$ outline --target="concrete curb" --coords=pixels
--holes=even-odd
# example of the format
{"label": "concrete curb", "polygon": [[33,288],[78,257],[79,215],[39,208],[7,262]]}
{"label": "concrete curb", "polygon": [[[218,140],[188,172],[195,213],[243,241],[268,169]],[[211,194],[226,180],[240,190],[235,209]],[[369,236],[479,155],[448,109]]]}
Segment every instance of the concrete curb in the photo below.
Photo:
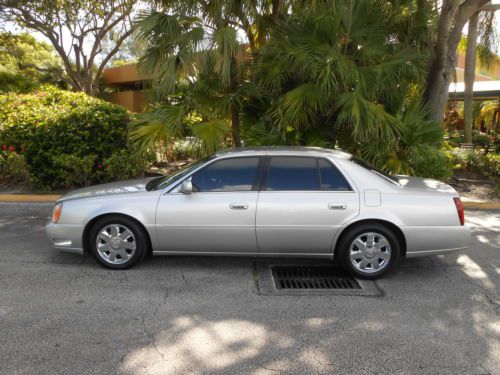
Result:
{"label": "concrete curb", "polygon": [[[0,202],[55,202],[61,195],[43,195],[39,194],[35,195],[23,194],[0,194]],[[465,209],[474,210],[500,210],[500,202],[486,202],[465,201],[463,204]]]}
{"label": "concrete curb", "polygon": [[61,195],[44,195],[14,194],[0,194],[0,202],[55,202]]}
{"label": "concrete curb", "polygon": [[500,210],[500,202],[477,202],[472,201],[468,202],[463,202],[464,208],[464,209],[469,210]]}

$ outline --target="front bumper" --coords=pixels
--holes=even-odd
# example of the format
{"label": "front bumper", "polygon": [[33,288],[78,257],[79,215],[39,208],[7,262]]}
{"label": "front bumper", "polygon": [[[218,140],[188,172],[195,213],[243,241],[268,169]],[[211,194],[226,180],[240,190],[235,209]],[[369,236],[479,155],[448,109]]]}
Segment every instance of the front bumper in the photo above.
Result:
{"label": "front bumper", "polygon": [[421,256],[445,254],[458,251],[464,251],[468,249],[471,243],[471,234],[470,229],[466,226],[433,226],[417,227],[409,226],[407,227],[401,227],[405,237],[407,246],[406,257],[417,257]]}
{"label": "front bumper", "polygon": [[56,224],[49,222],[45,228],[47,237],[51,246],[56,249],[59,249],[63,251],[80,254],[83,255],[84,251],[83,250],[82,240],[83,236],[83,226],[79,225],[60,224]]}

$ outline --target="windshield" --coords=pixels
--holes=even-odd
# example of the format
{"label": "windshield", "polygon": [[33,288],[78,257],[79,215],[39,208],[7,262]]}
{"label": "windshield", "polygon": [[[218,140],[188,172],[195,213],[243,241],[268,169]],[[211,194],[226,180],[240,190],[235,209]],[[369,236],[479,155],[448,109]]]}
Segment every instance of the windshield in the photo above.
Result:
{"label": "windshield", "polygon": [[209,156],[201,159],[195,162],[183,167],[179,170],[173,174],[155,179],[150,181],[146,187],[147,191],[155,190],[159,190],[179,180],[204,163],[213,158],[213,156]]}
{"label": "windshield", "polygon": [[364,161],[355,157],[351,157],[351,161],[364,168],[369,170],[394,183],[399,184],[399,180],[398,178],[394,176],[381,171],[373,167]]}

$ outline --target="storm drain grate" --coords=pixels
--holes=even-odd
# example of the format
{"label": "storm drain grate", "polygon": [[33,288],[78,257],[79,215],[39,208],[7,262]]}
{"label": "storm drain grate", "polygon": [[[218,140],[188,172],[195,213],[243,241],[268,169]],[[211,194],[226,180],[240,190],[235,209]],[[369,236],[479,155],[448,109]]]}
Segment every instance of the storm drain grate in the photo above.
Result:
{"label": "storm drain grate", "polygon": [[383,296],[383,292],[374,281],[363,280],[352,277],[342,269],[334,265],[330,262],[321,262],[304,260],[292,261],[287,261],[285,264],[281,259],[280,263],[265,261],[256,262],[254,277],[256,281],[257,290],[260,295],[295,296]]}
{"label": "storm drain grate", "polygon": [[275,266],[271,268],[275,285],[278,290],[289,289],[362,289],[357,280],[347,275],[341,270],[337,268],[331,267],[303,266]]}

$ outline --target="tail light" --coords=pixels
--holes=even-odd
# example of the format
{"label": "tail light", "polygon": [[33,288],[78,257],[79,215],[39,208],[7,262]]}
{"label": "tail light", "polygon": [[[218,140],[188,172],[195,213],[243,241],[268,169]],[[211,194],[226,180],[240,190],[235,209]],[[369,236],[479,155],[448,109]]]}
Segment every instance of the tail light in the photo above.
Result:
{"label": "tail light", "polygon": [[464,226],[464,207],[459,197],[454,197],[456,198],[453,198],[457,211],[459,217],[460,223],[460,225]]}

